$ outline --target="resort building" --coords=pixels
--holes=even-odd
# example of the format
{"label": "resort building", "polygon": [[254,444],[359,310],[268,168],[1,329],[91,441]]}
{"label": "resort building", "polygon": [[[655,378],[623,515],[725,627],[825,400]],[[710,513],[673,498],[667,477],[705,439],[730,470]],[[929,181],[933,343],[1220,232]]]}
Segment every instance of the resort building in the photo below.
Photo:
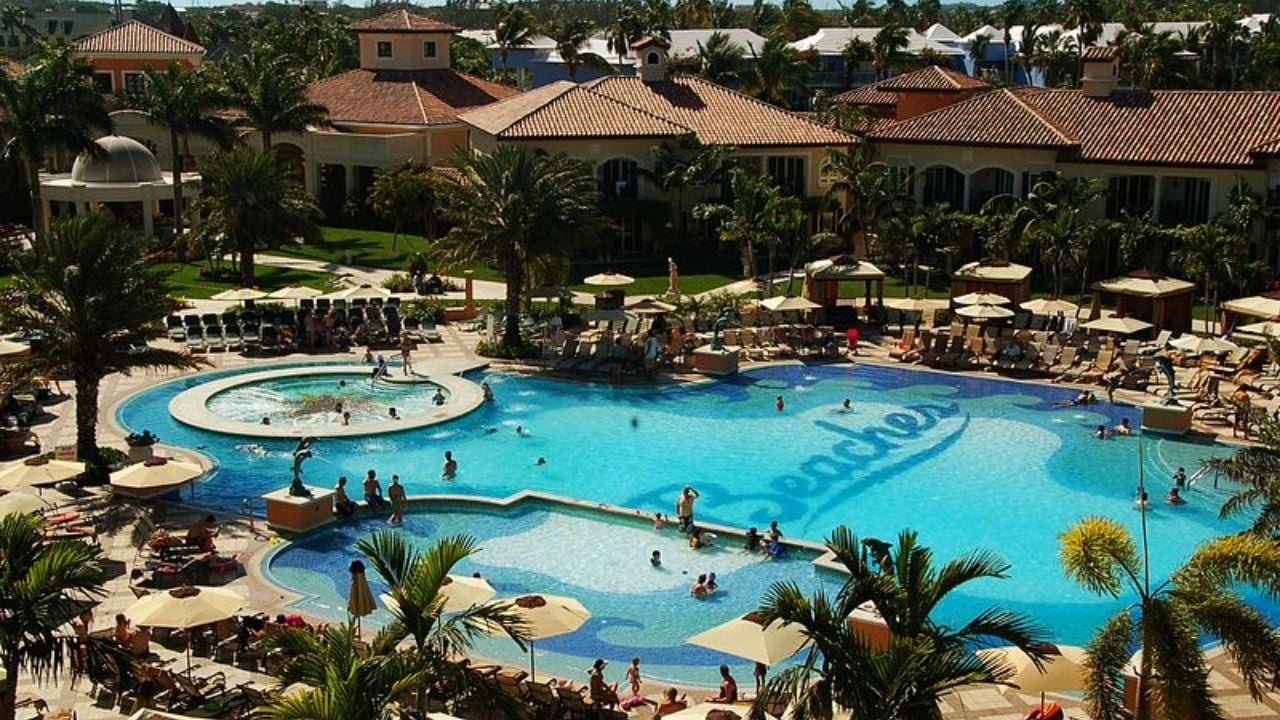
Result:
{"label": "resort building", "polygon": [[[880,160],[910,173],[913,194],[924,204],[942,203],[959,210],[978,211],[987,200],[998,194],[1025,195],[1039,177],[1054,172],[1102,180],[1107,191],[1095,214],[1115,219],[1149,213],[1154,220],[1170,226],[1203,223],[1225,209],[1231,189],[1243,181],[1256,193],[1280,183],[1280,92],[1121,89],[1117,85],[1119,56],[1116,48],[1091,48],[1084,53],[1084,87],[1074,90],[961,88],[965,80],[936,70],[920,71],[841,96],[842,100],[872,108],[881,119],[865,134]],[[1280,259],[1270,248],[1262,258],[1274,266]]]}
{"label": "resort building", "polygon": [[137,93],[142,92],[146,69],[162,69],[173,61],[190,70],[199,67],[207,51],[201,45],[136,20],[129,20],[123,24],[105,29],[82,38],[74,44],[76,54],[94,68],[94,85],[103,95]]}
{"label": "resort building", "polygon": [[[670,210],[646,223],[645,202],[668,199],[643,171],[652,169],[654,148],[664,143],[674,145],[690,137],[705,145],[733,146],[737,158],[755,164],[787,193],[804,198],[820,196],[825,190],[820,170],[828,149],[850,147],[857,138],[697,77],[668,73],[669,54],[664,42],[647,39],[632,46],[643,60],[638,76],[615,75],[580,84],[563,81],[535,89],[514,98],[463,114],[460,119],[470,128],[468,144],[482,150],[504,143],[519,143],[588,160],[596,169],[609,209],[618,226],[612,246],[603,249],[606,254],[638,253],[652,248],[657,230],[670,224]],[[685,206],[720,195],[720,187],[685,189],[680,200]],[[675,208],[681,215],[688,207]]]}
{"label": "resort building", "polygon": [[[789,44],[795,50],[816,56],[817,69],[808,75],[807,83],[810,90],[833,93],[876,81],[875,71],[870,60],[860,61],[850,66],[847,50],[851,43],[860,43],[869,48],[882,27],[826,27],[809,36]],[[912,29],[908,29],[906,54],[918,56],[931,55],[936,58],[949,58],[958,69],[965,51],[949,39],[941,26],[929,28],[940,40],[933,39]]]}

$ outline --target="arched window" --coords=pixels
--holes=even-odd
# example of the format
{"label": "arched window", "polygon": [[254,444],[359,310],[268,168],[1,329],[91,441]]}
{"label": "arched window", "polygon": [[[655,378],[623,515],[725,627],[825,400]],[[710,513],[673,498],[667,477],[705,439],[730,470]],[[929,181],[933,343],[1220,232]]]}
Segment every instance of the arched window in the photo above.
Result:
{"label": "arched window", "polygon": [[935,165],[927,168],[923,171],[924,177],[922,203],[928,205],[940,203],[949,205],[956,210],[963,210],[965,206],[965,176],[949,166]]}
{"label": "arched window", "polygon": [[1013,194],[1014,175],[1008,171],[1000,168],[988,167],[973,173],[969,178],[969,209],[973,211],[979,211],[985,203],[993,197],[1004,194]]}
{"label": "arched window", "polygon": [[605,162],[600,166],[601,192],[606,199],[620,198],[634,198],[638,196],[637,171],[638,166],[635,161],[623,158],[615,158]]}
{"label": "arched window", "polygon": [[656,65],[660,64],[660,55],[656,52],[649,52],[646,57],[646,64],[651,65]]}

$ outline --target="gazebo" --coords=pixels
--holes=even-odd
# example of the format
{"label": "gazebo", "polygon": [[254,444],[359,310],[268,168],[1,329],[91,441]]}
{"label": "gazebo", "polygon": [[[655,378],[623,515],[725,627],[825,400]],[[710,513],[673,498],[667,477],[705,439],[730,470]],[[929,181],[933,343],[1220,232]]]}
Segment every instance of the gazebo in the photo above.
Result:
{"label": "gazebo", "polygon": [[1221,311],[1224,332],[1229,332],[1239,318],[1255,318],[1265,320],[1275,320],[1280,318],[1280,291],[1272,291],[1257,295],[1230,300],[1222,304]]}
{"label": "gazebo", "polygon": [[1116,315],[1135,318],[1151,323],[1158,330],[1168,330],[1175,333],[1189,332],[1191,325],[1195,285],[1187,281],[1169,277],[1153,271],[1139,270],[1123,276],[1098,282],[1092,287],[1092,303],[1089,315],[1090,321],[1101,317],[1104,296],[1114,297]]}
{"label": "gazebo", "polygon": [[1030,267],[995,258],[985,258],[979,261],[965,264],[953,272],[951,280],[951,297],[956,297],[971,293],[993,293],[1009,298],[1013,304],[1018,305],[1031,299]]}
{"label": "gazebo", "polygon": [[841,255],[808,263],[805,267],[805,297],[827,309],[834,309],[839,303],[839,285],[844,282],[865,282],[865,307],[872,307],[873,290],[877,304],[883,305],[885,273],[871,263],[857,259],[849,255]]}

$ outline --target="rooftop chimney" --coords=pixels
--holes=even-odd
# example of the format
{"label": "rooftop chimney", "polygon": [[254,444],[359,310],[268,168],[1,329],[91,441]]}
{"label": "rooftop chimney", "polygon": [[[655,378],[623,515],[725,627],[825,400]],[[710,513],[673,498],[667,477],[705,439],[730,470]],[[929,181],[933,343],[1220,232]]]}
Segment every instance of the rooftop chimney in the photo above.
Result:
{"label": "rooftop chimney", "polygon": [[1082,91],[1085,96],[1102,98],[1109,97],[1116,88],[1119,80],[1120,52],[1118,47],[1087,47],[1082,55]]}
{"label": "rooftop chimney", "polygon": [[668,44],[660,38],[652,37],[645,37],[631,44],[632,51],[636,54],[638,71],[641,78],[646,83],[666,81],[668,56]]}

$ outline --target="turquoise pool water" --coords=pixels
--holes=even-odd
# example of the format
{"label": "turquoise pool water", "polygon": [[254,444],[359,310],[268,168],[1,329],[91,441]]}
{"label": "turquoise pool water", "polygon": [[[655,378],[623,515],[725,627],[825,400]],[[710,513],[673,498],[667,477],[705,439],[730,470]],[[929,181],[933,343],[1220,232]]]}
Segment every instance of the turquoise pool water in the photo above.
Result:
{"label": "turquoise pool water", "polygon": [[[574,634],[541,640],[536,645],[538,675],[585,681],[584,671],[597,656],[610,660],[610,678],[621,679],[627,662],[640,654],[646,678],[714,684],[721,661],[734,665],[743,681],[749,681],[751,668],[740,661],[709,650],[683,644],[685,638],[757,607],[759,589],[778,579],[792,580],[807,590],[838,588],[839,577],[812,566],[812,554],[797,552],[779,561],[768,561],[729,545],[694,552],[672,526],[659,534],[645,519],[635,522],[529,500],[509,508],[483,510],[472,505],[451,503],[407,516],[403,531],[424,546],[439,536],[468,533],[480,539],[481,551],[457,570],[465,574],[480,572],[504,598],[537,592],[577,597],[592,611],[592,618]],[[371,521],[315,533],[284,547],[272,557],[267,570],[276,582],[309,595],[297,607],[314,614],[343,620],[349,580],[346,564],[355,540],[384,524]],[[482,640],[477,649],[480,654],[522,664],[513,642],[497,638]],[[697,573],[716,572],[720,591],[705,601],[692,600],[687,590]],[[662,552],[663,566],[654,569],[647,559],[654,548]],[[373,623],[386,622],[390,617],[382,609],[369,619]],[[385,590],[374,573],[369,574],[376,594]]]}
{"label": "turquoise pool water", "polygon": [[[671,388],[616,388],[497,373],[486,374],[498,400],[456,421],[422,430],[317,443],[305,470],[308,482],[330,486],[339,473],[355,480],[374,467],[383,478],[398,473],[412,493],[460,493],[503,498],[524,488],[669,514],[679,489],[688,482],[699,488],[698,517],[740,527],[765,525],[776,517],[787,535],[819,541],[837,524],[849,524],[859,535],[891,539],[903,528],[915,528],[941,559],[978,547],[998,551],[1012,566],[1010,579],[971,586],[939,610],[944,621],[957,621],[993,601],[1035,615],[1060,642],[1081,643],[1117,605],[1080,591],[1065,578],[1056,560],[1056,535],[1085,514],[1110,515],[1137,531],[1140,517],[1131,504],[1138,473],[1138,443],[1143,443],[1150,495],[1162,498],[1178,465],[1193,471],[1202,458],[1227,448],[1152,435],[1099,440],[1090,436],[1093,427],[1139,416],[1132,407],[1100,405],[1085,409],[1054,407],[1076,391],[1062,388],[866,365],[821,367],[781,366],[758,369],[728,380]],[[280,487],[288,482],[292,441],[248,441],[180,426],[166,412],[170,397],[214,374],[164,384],[132,398],[118,410],[119,421],[130,430],[150,429],[167,442],[204,449],[218,466],[196,489],[195,502],[236,511],[242,498]],[[1205,482],[1188,491],[1188,505],[1174,508],[1155,501],[1149,515],[1153,573],[1162,578],[1203,540],[1241,527],[1215,518],[1224,495]],[[445,450],[457,456],[461,472],[452,483],[438,479]],[[567,580],[575,546],[547,548],[566,564],[552,577]],[[336,565],[345,568],[350,542],[334,548]],[[483,535],[490,524],[472,515],[471,531]],[[853,398],[853,412],[837,411],[843,397]],[[773,407],[779,393],[787,401],[784,413]],[[617,574],[636,570],[619,560]]]}
{"label": "turquoise pool water", "polygon": [[354,425],[388,420],[390,408],[395,408],[401,418],[428,412],[436,407],[432,401],[438,386],[428,383],[406,384],[370,383],[368,374],[352,374],[348,375],[334,374],[321,377],[289,377],[255,381],[217,392],[206,403],[207,409],[222,417],[246,423],[259,423],[265,416],[273,426],[306,427],[340,425],[344,413],[349,413],[349,424]]}

